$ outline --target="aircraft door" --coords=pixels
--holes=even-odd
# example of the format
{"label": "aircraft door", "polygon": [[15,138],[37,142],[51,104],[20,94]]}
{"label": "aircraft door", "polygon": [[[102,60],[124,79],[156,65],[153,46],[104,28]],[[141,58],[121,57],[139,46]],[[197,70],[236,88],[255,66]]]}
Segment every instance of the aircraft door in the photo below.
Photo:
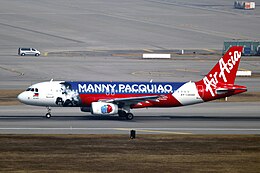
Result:
{"label": "aircraft door", "polygon": [[53,89],[49,89],[49,91],[47,93],[46,98],[54,98],[54,96]]}

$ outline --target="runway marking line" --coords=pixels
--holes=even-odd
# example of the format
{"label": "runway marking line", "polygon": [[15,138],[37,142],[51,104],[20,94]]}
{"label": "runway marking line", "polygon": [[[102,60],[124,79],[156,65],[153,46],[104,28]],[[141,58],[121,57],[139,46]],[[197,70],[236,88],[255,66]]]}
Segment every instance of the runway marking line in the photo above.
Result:
{"label": "runway marking line", "polygon": [[212,53],[216,53],[216,51],[214,50],[208,49],[204,49],[204,50]]}
{"label": "runway marking line", "polygon": [[[166,131],[152,130],[138,129],[134,131],[140,132],[143,132],[156,133],[171,134],[181,134],[186,135],[187,134],[191,134],[193,133],[179,132]],[[115,130],[124,131],[129,131],[134,129],[122,128],[115,128]]]}
{"label": "runway marking line", "polygon": [[148,49],[143,49],[143,51],[152,53],[153,52],[155,51]]}
{"label": "runway marking line", "polygon": [[134,54],[128,53],[130,54],[112,54],[112,56],[119,57],[135,57],[136,56],[137,57],[141,57],[141,54],[136,54],[132,53]]}
{"label": "runway marking line", "polygon": [[18,76],[22,76],[25,74],[21,72],[14,69],[10,69],[2,66],[0,66],[0,69],[10,72],[15,73],[20,75]]}
{"label": "runway marking line", "polygon": [[187,72],[194,72],[198,73],[201,72],[197,70],[193,70],[191,69],[192,70],[187,69],[175,69],[176,71]]}
{"label": "runway marking line", "polygon": [[[159,133],[176,134],[192,134],[192,132],[175,132],[178,131],[260,131],[260,128],[251,128],[253,129],[245,128],[246,129],[240,128],[75,128],[71,126],[70,127],[58,128],[53,127],[53,128],[30,128],[22,128],[16,127],[4,128],[0,128],[0,130],[109,130],[126,131],[135,130],[141,132]],[[168,131],[170,130],[175,130],[173,131]]]}
{"label": "runway marking line", "polygon": [[[77,128],[69,127],[67,128],[0,128],[0,130],[108,130],[125,131],[129,131],[134,129],[132,128]],[[150,130],[140,129],[135,130],[138,132],[159,133],[164,134],[177,134],[186,135],[191,134],[193,133],[183,132],[175,132],[171,131],[157,130]]]}
{"label": "runway marking line", "polygon": [[250,71],[244,68],[239,68],[239,70],[244,71]]}

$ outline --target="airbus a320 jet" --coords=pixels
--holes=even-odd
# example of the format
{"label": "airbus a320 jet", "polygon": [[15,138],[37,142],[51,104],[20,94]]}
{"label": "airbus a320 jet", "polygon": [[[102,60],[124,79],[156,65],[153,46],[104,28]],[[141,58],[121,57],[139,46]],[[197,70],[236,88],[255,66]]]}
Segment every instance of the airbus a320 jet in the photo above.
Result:
{"label": "airbus a320 jet", "polygon": [[113,115],[117,114],[121,117],[124,117],[128,120],[132,120],[134,116],[130,111],[131,109],[151,107],[174,107],[183,106],[201,103],[221,98],[227,97],[247,91],[247,87],[234,84],[241,57],[243,46],[232,46],[204,78],[196,82],[188,81],[190,82],[105,82],[83,81],[52,81],[38,83],[31,86],[25,91],[18,95],[18,99],[24,104],[47,107],[46,117],[51,118],[51,107],[80,107],[81,111],[86,112],[90,112],[94,115]]}

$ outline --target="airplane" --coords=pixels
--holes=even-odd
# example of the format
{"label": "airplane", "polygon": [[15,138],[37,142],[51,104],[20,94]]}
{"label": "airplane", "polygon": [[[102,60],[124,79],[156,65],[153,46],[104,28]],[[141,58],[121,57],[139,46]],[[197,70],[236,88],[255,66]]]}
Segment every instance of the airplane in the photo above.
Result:
{"label": "airplane", "polygon": [[51,118],[51,107],[80,107],[82,112],[90,112],[94,115],[114,115],[118,114],[119,117],[123,117],[128,120],[132,120],[134,116],[130,111],[130,109],[153,107],[177,107],[201,103],[242,93],[247,91],[246,86],[235,85],[236,72],[237,72],[241,57],[243,46],[232,46],[204,78],[196,82],[188,81],[190,82],[114,82],[82,81],[52,81],[38,83],[31,86],[25,91],[19,94],[18,97],[19,101],[25,104],[39,106],[45,106],[47,109],[46,118]]}

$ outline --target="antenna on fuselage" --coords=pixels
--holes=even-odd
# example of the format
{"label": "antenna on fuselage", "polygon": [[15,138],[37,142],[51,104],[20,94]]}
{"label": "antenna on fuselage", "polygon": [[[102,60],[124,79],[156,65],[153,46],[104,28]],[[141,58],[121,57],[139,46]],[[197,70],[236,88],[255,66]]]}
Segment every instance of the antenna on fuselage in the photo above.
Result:
{"label": "antenna on fuselage", "polygon": [[150,82],[151,84],[153,81],[153,79],[151,79]]}
{"label": "antenna on fuselage", "polygon": [[54,80],[52,79],[49,81],[52,82]]}

